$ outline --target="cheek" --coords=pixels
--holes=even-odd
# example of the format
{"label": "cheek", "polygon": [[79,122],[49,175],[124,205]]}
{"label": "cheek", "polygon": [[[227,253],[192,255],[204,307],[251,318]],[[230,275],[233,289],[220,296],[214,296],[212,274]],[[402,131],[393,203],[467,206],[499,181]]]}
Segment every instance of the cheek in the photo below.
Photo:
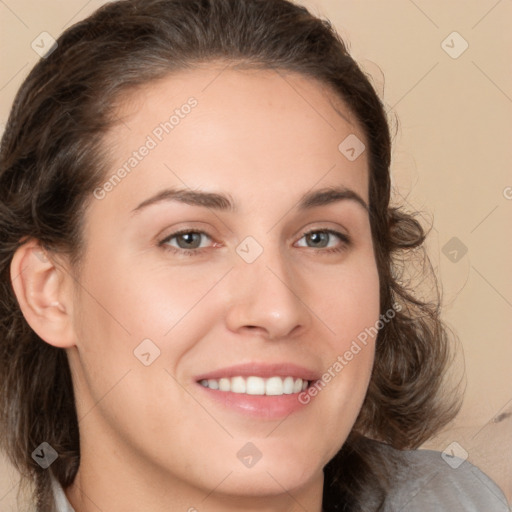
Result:
{"label": "cheek", "polygon": [[[78,340],[78,360],[74,360],[75,376],[81,398],[77,402],[79,416],[87,414],[86,425],[91,427],[99,416],[115,430],[126,434],[135,428],[154,433],[161,427],[158,438],[165,439],[165,429],[177,428],[181,417],[168,411],[185,411],[184,406],[190,400],[171,376],[182,359],[208,330],[213,312],[208,311],[210,317],[206,318],[204,308],[197,307],[201,299],[216,282],[215,275],[190,280],[190,273],[184,274],[172,273],[172,277],[158,269],[145,273],[142,267],[126,266],[120,261],[107,265],[90,259],[81,279],[77,294],[75,328]],[[192,402],[190,415],[198,414]]]}
{"label": "cheek", "polygon": [[330,330],[332,335],[328,338],[333,348],[338,352],[347,348],[347,344],[368,328],[375,325],[379,317],[380,300],[379,289],[379,276],[374,259],[368,258],[361,258],[360,260],[330,273],[323,281],[325,285],[321,288],[317,287],[311,303],[318,304],[318,309],[326,326]]}
{"label": "cheek", "polygon": [[357,264],[351,265],[332,274],[329,285],[324,288],[322,293],[317,292],[316,303],[324,325],[329,329],[330,335],[326,336],[323,349],[329,356],[325,358],[324,372],[319,383],[301,396],[304,403],[315,402],[319,410],[328,411],[325,417],[325,433],[333,438],[345,438],[355,420],[366,394],[374,359],[375,341],[378,330],[380,310],[379,281],[378,271],[372,258],[362,259]]}
{"label": "cheek", "polygon": [[102,382],[106,375],[117,375],[131,368],[138,370],[144,363],[140,356],[150,351],[151,366],[173,372],[185,354],[192,349],[197,341],[204,337],[220,314],[214,303],[208,300],[208,295],[225,271],[198,272],[169,270],[154,264],[149,271],[144,265],[138,266],[124,262],[122,258],[107,264],[91,257],[86,270],[81,277],[76,308],[78,314],[75,323],[82,363],[88,373],[91,385],[95,382],[93,374]]}
{"label": "cheek", "polygon": [[129,337],[135,342],[140,336],[161,338],[170,332],[173,328],[184,320],[216,280],[211,274],[201,275],[197,273],[162,270],[155,267],[148,271],[143,265],[138,267],[121,259],[114,263],[108,264],[92,261],[88,264],[89,269],[94,269],[82,277],[79,309],[82,317],[88,316],[88,327],[105,330],[105,335],[117,333],[121,337]]}

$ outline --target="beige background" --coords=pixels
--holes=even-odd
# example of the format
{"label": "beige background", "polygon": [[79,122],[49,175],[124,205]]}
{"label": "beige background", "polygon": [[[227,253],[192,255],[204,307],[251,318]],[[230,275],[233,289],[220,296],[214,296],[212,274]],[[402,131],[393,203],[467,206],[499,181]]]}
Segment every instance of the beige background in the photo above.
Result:
{"label": "beige background", "polygon": [[[512,73],[510,65],[512,54],[512,2],[508,0],[459,0],[450,2],[417,0],[360,1],[354,0],[302,0],[316,14],[330,19],[349,43],[353,55],[372,76],[390,112],[398,117],[398,129],[395,139],[393,179],[397,199],[423,211],[426,219],[434,219],[429,243],[430,255],[442,280],[445,306],[445,318],[458,333],[464,353],[467,386],[464,407],[453,425],[426,446],[442,450],[454,441],[467,452],[469,459],[496,480],[512,501],[512,324],[511,236],[512,230],[512,143]],[[0,7],[0,127],[2,131],[15,92],[38,57],[31,45],[44,30],[56,37],[71,24],[86,16],[104,2],[100,0],[1,0]],[[13,511],[18,478],[7,464],[0,463],[0,511]],[[463,49],[467,41],[468,47],[459,57],[451,58]],[[455,236],[455,246],[445,246]]]}

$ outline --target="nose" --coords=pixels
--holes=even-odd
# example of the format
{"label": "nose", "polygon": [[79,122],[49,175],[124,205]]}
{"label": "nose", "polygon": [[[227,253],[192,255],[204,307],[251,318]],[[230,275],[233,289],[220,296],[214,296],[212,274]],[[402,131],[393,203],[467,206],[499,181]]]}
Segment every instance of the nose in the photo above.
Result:
{"label": "nose", "polygon": [[277,250],[271,256],[270,251],[266,250],[254,263],[247,263],[243,260],[238,261],[230,276],[230,290],[228,302],[226,320],[227,327],[233,332],[240,334],[247,334],[258,335],[270,340],[277,340],[295,337],[307,329],[312,321],[311,312],[307,304],[306,284],[282,258]]}

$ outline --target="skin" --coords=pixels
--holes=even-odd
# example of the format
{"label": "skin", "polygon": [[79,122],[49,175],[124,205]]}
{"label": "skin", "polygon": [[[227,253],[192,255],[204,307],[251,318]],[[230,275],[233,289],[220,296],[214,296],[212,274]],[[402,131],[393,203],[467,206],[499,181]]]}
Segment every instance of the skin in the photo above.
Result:
{"label": "skin", "polygon": [[[323,373],[348,349],[359,333],[379,320],[379,284],[367,210],[354,200],[343,200],[301,212],[296,207],[302,194],[327,187],[347,187],[368,203],[368,164],[366,153],[350,162],[337,147],[351,133],[364,142],[365,137],[349,110],[323,86],[309,78],[272,71],[234,70],[212,64],[147,85],[125,100],[120,119],[104,141],[111,159],[107,180],[169,115],[193,96],[199,103],[136,167],[102,199],[91,198],[84,219],[85,248],[79,270],[71,268],[65,259],[43,254],[35,242],[26,243],[15,256],[12,269],[25,269],[15,288],[27,320],[46,342],[67,349],[73,378],[80,429],[81,463],[76,479],[65,492],[77,512],[197,510],[203,512],[321,510],[323,467],[342,446],[359,412],[368,384],[374,356],[374,339],[370,341],[310,403],[284,419],[255,418],[209,400],[194,380],[197,375],[236,364],[290,362]],[[222,211],[165,200],[133,212],[138,204],[172,186],[228,194],[238,211]],[[171,251],[180,247],[177,239],[162,241],[183,227],[206,232],[200,239],[202,251],[194,256]],[[161,355],[147,367],[134,356],[134,350],[146,338],[157,346]],[[264,251],[253,263],[247,263],[235,249],[248,236],[253,237]],[[324,247],[303,234],[311,230],[333,229],[351,237],[349,245],[332,234]],[[248,469],[236,454],[250,440],[262,454],[260,461]]]}

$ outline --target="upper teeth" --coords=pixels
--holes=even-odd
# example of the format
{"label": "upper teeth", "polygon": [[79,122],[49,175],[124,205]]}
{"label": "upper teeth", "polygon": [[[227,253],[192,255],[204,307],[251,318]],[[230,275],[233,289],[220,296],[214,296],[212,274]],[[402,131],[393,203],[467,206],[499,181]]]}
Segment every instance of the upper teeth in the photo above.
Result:
{"label": "upper teeth", "polygon": [[308,381],[300,378],[274,376],[266,379],[261,377],[253,376],[246,377],[238,376],[227,378],[201,380],[200,384],[211,389],[236,393],[242,393],[252,395],[278,395],[298,393],[308,388]]}

